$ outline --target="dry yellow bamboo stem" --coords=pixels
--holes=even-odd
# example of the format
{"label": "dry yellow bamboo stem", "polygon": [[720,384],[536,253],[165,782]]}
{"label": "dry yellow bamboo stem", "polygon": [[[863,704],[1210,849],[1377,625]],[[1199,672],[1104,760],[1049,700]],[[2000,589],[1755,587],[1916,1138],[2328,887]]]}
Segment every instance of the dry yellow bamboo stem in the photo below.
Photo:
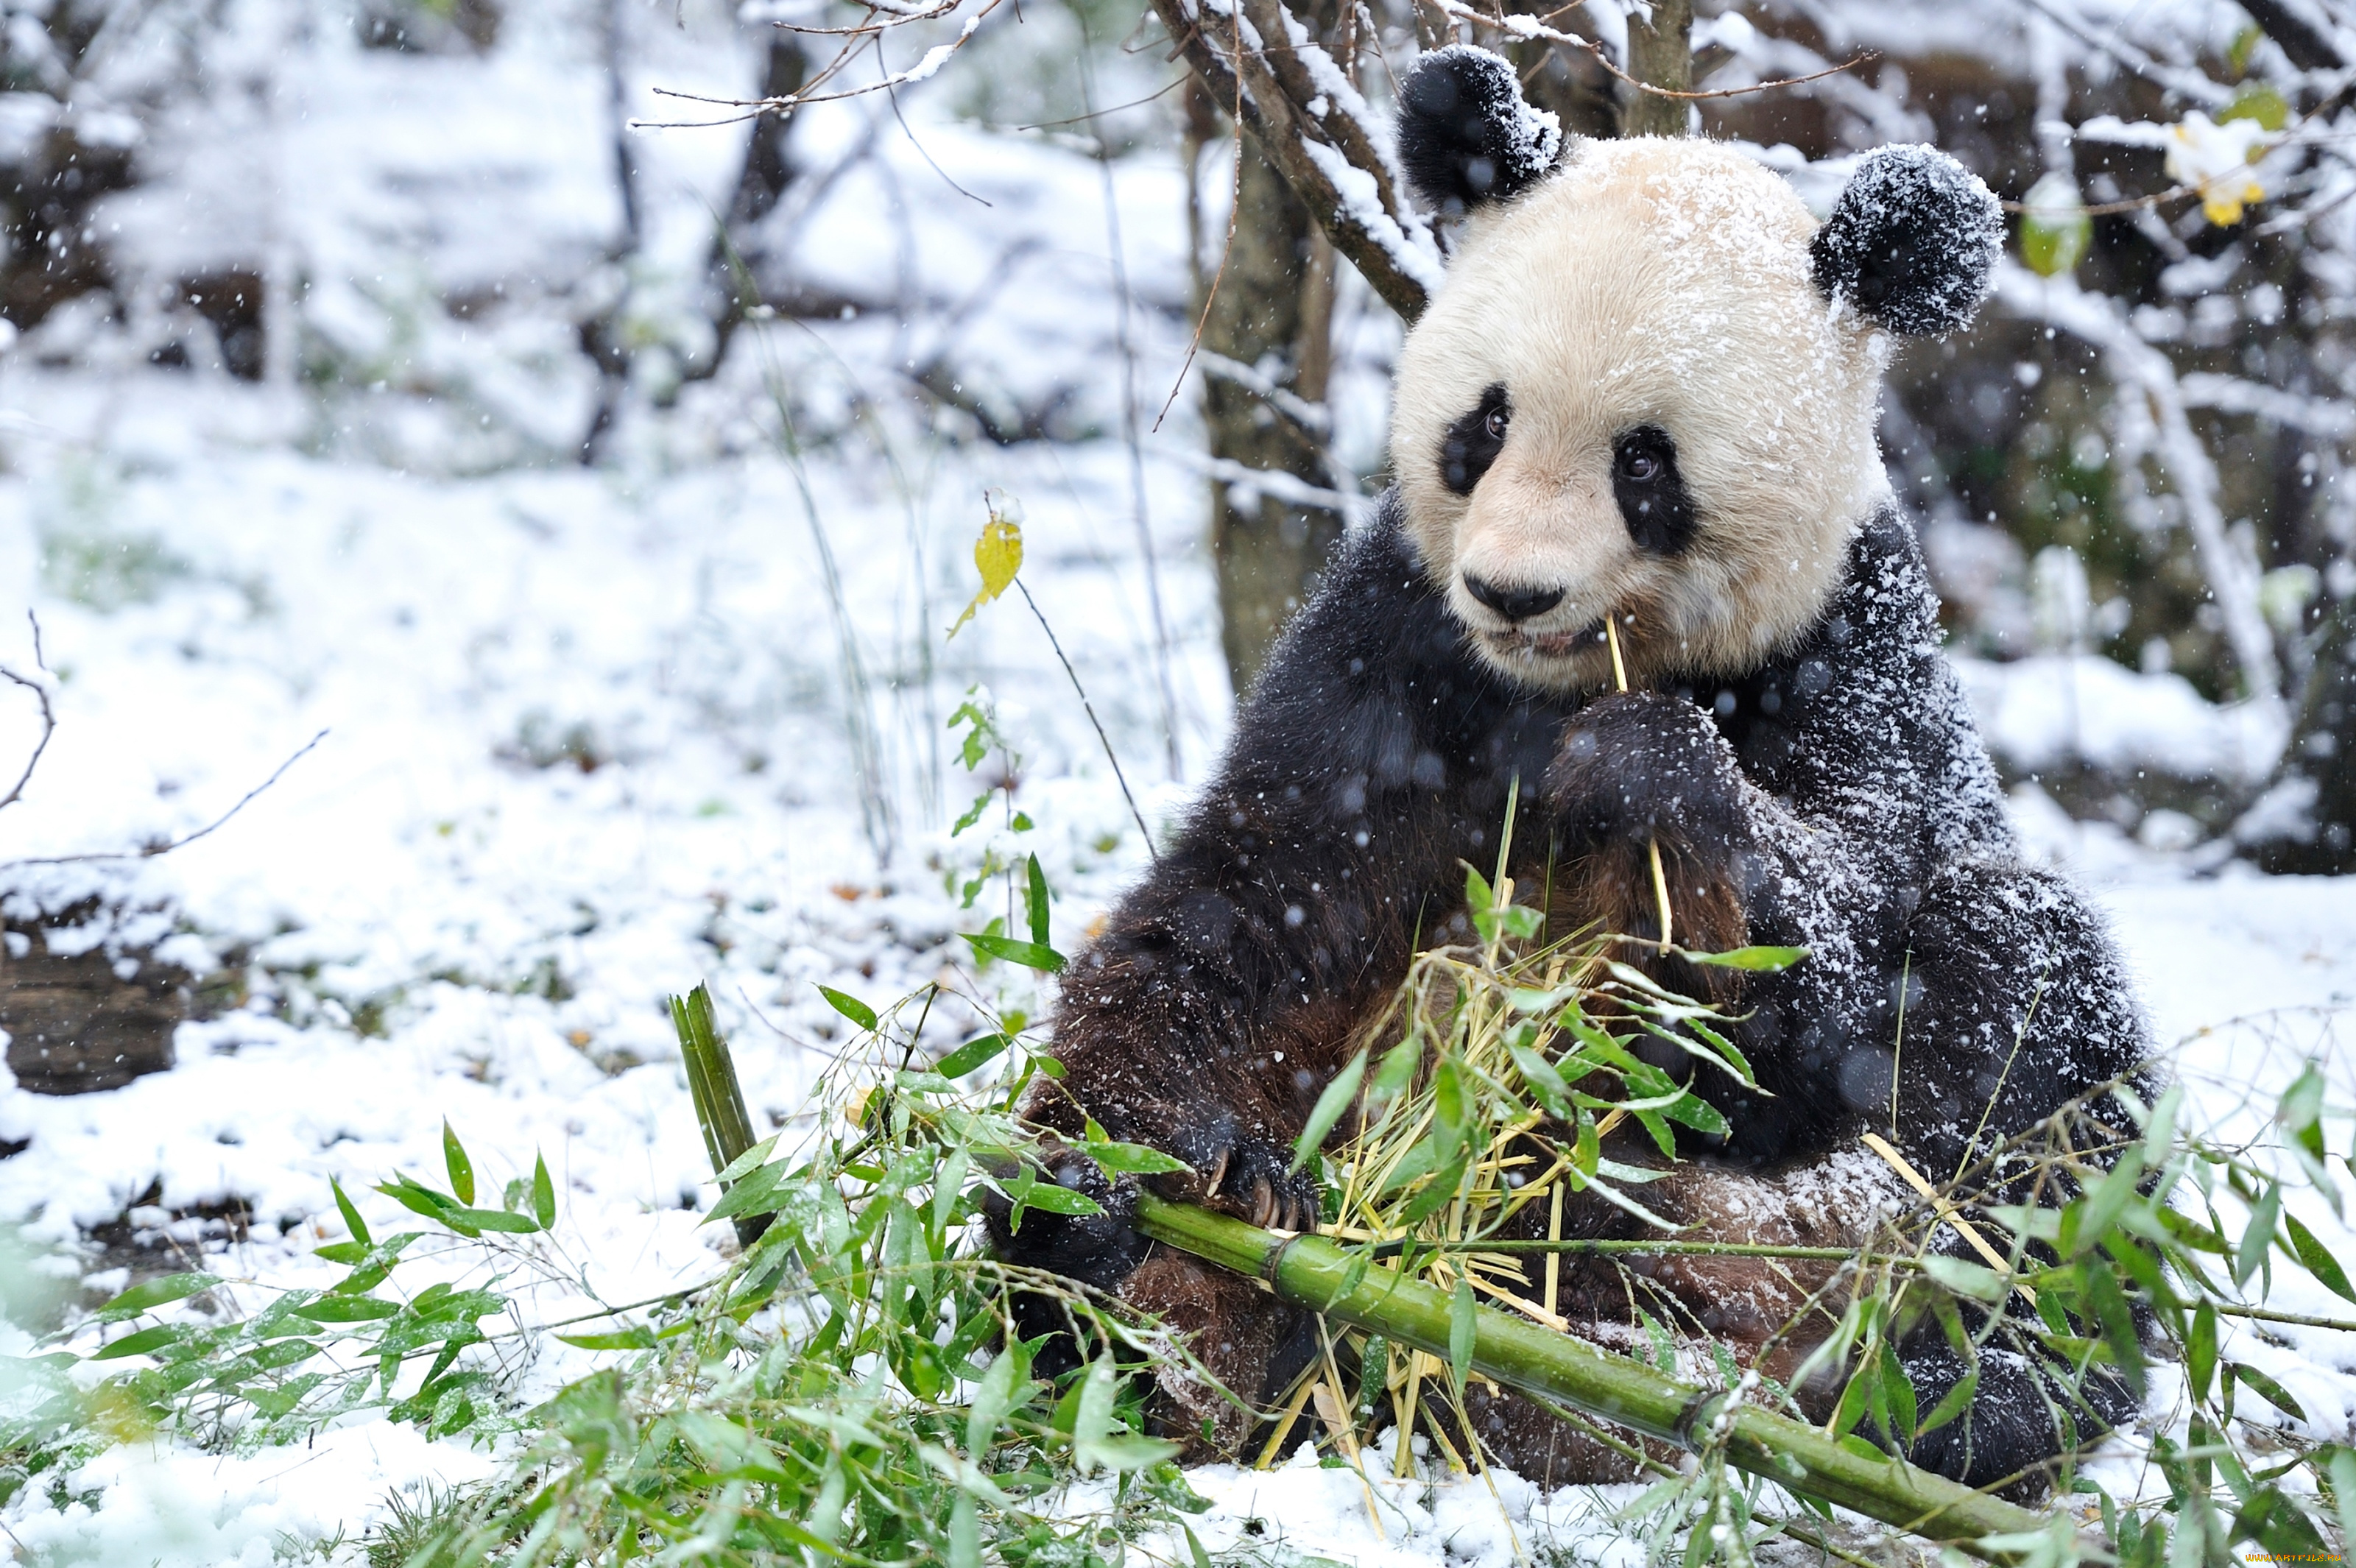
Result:
{"label": "dry yellow bamboo stem", "polygon": [[1419,1349],[1407,1351],[1407,1364],[1403,1389],[1396,1403],[1398,1436],[1395,1450],[1395,1476],[1403,1479],[1413,1475],[1412,1439],[1418,1396],[1423,1375],[1423,1362],[1432,1360],[1435,1368],[1439,1363]]}
{"label": "dry yellow bamboo stem", "polygon": [[[1655,837],[1648,840],[1648,859],[1660,917],[1659,950],[1665,955],[1672,950],[1672,912],[1662,856]],[[1617,689],[1623,693],[1630,689],[1614,620],[1607,613],[1605,624]]]}
{"label": "dry yellow bamboo stem", "polygon": [[[1867,1132],[1861,1140],[1922,1196],[1931,1202],[1941,1219],[1951,1225],[1998,1274],[2009,1275],[2012,1272],[2010,1262],[1987,1241],[1978,1230],[1957,1212],[1952,1203],[1925,1179],[1898,1150],[1876,1133]],[[2033,1308],[2036,1298],[2032,1288],[2017,1283],[2014,1287]]]}
{"label": "dry yellow bamboo stem", "polygon": [[1501,1305],[1559,1332],[1569,1332],[1569,1321],[1557,1313],[1549,1307],[1542,1307],[1468,1270],[1464,1277],[1472,1288],[1494,1298]]}
{"label": "dry yellow bamboo stem", "polygon": [[[1560,1255],[1550,1251],[1546,1256],[1543,1307],[1550,1317],[1557,1314],[1558,1294]],[[1547,1239],[1550,1243],[1560,1242],[1561,1236],[1563,1185],[1558,1178],[1552,1186]]]}
{"label": "dry yellow bamboo stem", "polygon": [[1350,1416],[1349,1403],[1333,1353],[1332,1337],[1322,1318],[1318,1326],[1324,1371],[1327,1381],[1315,1384],[1312,1396],[1321,1416],[1325,1420],[1335,1445],[1360,1480],[1368,1518],[1379,1540],[1387,1542],[1387,1534],[1380,1520],[1377,1499],[1364,1467],[1363,1456]]}
{"label": "dry yellow bamboo stem", "polygon": [[1261,1470],[1268,1470],[1280,1453],[1281,1445],[1297,1421],[1317,1384],[1312,1369],[1304,1369],[1282,1416],[1263,1447],[1255,1467]]}

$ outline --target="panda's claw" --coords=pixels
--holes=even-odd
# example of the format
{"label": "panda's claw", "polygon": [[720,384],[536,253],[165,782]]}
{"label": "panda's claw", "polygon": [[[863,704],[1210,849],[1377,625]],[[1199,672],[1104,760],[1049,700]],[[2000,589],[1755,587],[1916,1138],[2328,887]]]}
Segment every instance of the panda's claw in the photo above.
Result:
{"label": "panda's claw", "polygon": [[1263,1228],[1269,1226],[1278,1218],[1278,1206],[1269,1184],[1265,1175],[1254,1178],[1251,1195],[1252,1222]]}

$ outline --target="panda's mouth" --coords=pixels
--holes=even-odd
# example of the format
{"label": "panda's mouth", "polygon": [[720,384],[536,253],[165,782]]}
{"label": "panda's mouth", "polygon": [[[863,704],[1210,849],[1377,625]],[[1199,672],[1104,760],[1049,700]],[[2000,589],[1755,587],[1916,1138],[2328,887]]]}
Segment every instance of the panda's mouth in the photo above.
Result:
{"label": "panda's mouth", "polygon": [[1534,633],[1515,628],[1483,633],[1485,639],[1501,654],[1524,659],[1561,659],[1608,645],[1604,617],[1600,616],[1576,630]]}

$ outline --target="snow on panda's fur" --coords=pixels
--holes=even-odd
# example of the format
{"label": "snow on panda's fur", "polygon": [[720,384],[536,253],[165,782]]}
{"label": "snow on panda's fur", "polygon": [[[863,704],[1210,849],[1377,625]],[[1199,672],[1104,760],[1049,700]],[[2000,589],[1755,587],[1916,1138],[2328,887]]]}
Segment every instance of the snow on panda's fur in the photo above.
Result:
{"label": "snow on panda's fur", "polygon": [[[1772,173],[1704,140],[1580,142],[1554,167],[1555,136],[1498,57],[1459,46],[1427,55],[1402,85],[1401,159],[1424,198],[1466,223],[1444,286],[1406,341],[1392,420],[1395,486],[1373,524],[1346,541],[1240,709],[1227,758],[1176,840],[1066,974],[1055,1031],[1066,1074],[1028,1101],[1039,1125],[1076,1135],[1085,1119],[1189,1162],[1160,1189],[1296,1230],[1314,1224],[1316,1192],[1284,1167],[1311,1108],[1425,940],[1463,933],[1462,862],[1490,863],[1512,779],[1533,783],[1513,840],[1519,886],[1552,885],[1557,915],[1642,937],[1658,931],[1644,845],[1661,844],[1680,939],[1695,948],[1804,944],[1805,962],[1742,982],[1737,1040],[1770,1096],[1709,1074],[1697,1083],[1734,1128],[1645,1189],[1646,1203],[1704,1237],[1854,1246],[1904,1191],[1858,1138],[1878,1127],[1934,1174],[2145,1061],[2146,1031],[2098,920],[2062,882],[2021,862],[1986,753],[1937,642],[1934,603],[1912,534],[1894,511],[1872,432],[1889,335],[1959,327],[1984,296],[2001,220],[1986,187],[1939,153],[1898,147],[1869,155],[1822,227]],[[1164,1314],[1229,1389],[1264,1402],[1309,1353],[1304,1318],[1239,1278],[1142,1242],[1127,1228],[1128,1192],[1075,1157],[1058,1173],[1104,1202],[1104,1217],[1068,1221],[1033,1211],[1001,1248]],[[2027,1360],[1988,1351],[1970,1411],[1914,1445],[1915,1460],[1978,1485],[2039,1462],[2059,1447],[2051,1381]],[[1827,1275],[1748,1259],[1659,1259],[1652,1277],[1722,1339],[1762,1344]],[[1472,1399],[1470,1411],[1491,1454],[1541,1480],[1614,1479],[1625,1463],[1515,1398]],[[1168,1430],[1234,1453],[1249,1422],[1173,1369],[1160,1392]],[[1569,1269],[1562,1310],[1589,1339],[1624,1343],[1628,1296],[1611,1272]],[[1903,1351],[1924,1410],[1966,1370],[1933,1326]],[[2078,1430],[2123,1418],[2133,1401],[2097,1375]],[[1623,1211],[1590,1199],[1571,1234],[1637,1235]],[[1633,689],[1615,693],[1601,623],[1617,617]],[[1711,982],[1672,957],[1662,978],[1688,990]],[[1783,1345],[1762,1370],[1788,1374],[1796,1348]]]}

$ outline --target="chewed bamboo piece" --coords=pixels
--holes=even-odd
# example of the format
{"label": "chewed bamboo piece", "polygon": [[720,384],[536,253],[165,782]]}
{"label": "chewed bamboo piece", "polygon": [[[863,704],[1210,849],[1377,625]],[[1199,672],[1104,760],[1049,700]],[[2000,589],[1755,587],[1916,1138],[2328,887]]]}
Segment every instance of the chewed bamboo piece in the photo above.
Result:
{"label": "chewed bamboo piece", "polygon": [[[1672,909],[1666,883],[1663,859],[1655,837],[1648,839],[1648,854],[1651,874],[1657,902],[1660,920],[1659,952],[1665,956],[1672,949]],[[1605,624],[1617,690],[1623,694],[1630,689],[1615,624],[1607,613]]]}

